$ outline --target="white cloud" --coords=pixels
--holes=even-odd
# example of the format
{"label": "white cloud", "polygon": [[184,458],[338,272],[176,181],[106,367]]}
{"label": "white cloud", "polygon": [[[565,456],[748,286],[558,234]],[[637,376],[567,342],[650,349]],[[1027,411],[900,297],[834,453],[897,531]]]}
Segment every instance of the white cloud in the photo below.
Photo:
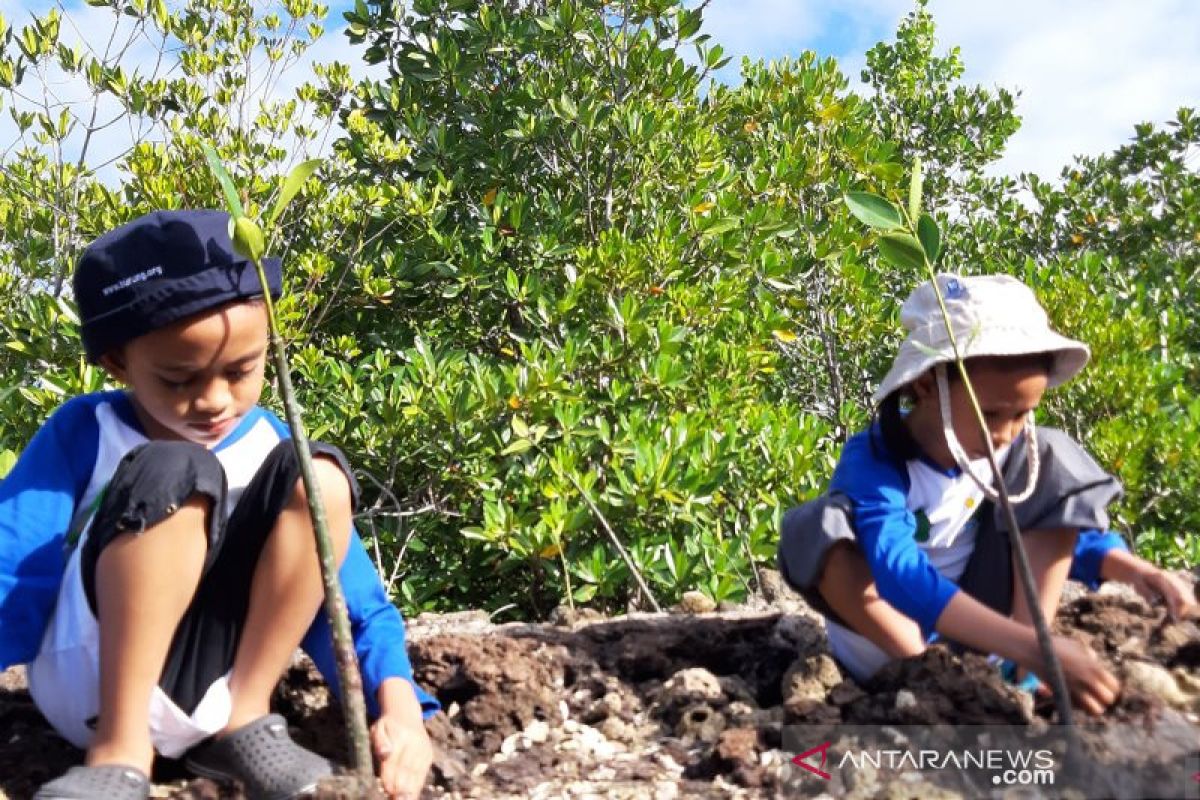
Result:
{"label": "white cloud", "polygon": [[1007,172],[1032,171],[1051,178],[1077,154],[1095,155],[1114,148],[1132,138],[1134,125],[1143,121],[1163,122],[1173,117],[1178,106],[1200,104],[1200,4],[1187,0],[1146,0],[1136,3],[1119,0],[1061,1],[1009,0],[1002,4],[982,4],[935,0],[931,5],[941,42],[961,45],[968,79],[988,85],[997,84],[1021,91],[1017,109],[1024,121],[998,168]]}
{"label": "white cloud", "polygon": [[[1027,171],[1052,178],[1077,155],[1097,155],[1130,140],[1134,124],[1145,121],[1161,123],[1173,117],[1178,106],[1200,104],[1200,4],[1190,0],[1006,0],[1003,4],[932,0],[929,6],[938,27],[939,53],[955,45],[961,46],[968,81],[1022,92],[1016,107],[1024,122],[994,171],[1012,173]],[[706,13],[706,29],[735,56],[771,57],[814,48],[823,55],[837,55],[845,72],[856,84],[866,49],[879,39],[890,38],[902,17],[912,9],[913,3],[896,0],[714,0]],[[721,77],[736,81],[737,71],[727,71]]]}
{"label": "white cloud", "polygon": [[[1017,108],[1024,121],[996,170],[1011,173],[1030,171],[1051,178],[1077,154],[1100,154],[1129,140],[1136,122],[1169,120],[1179,105],[1200,105],[1200,4],[1190,0],[1054,0],[1013,0],[990,4],[945,0],[931,0],[941,51],[953,45],[961,45],[968,81],[1020,91]],[[797,54],[808,47],[837,57],[855,85],[868,48],[878,40],[891,37],[899,21],[913,6],[906,0],[713,0],[706,11],[705,31],[734,58],[721,77],[736,82],[740,55],[755,58]],[[311,75],[311,63],[339,60],[349,65],[355,77],[386,74],[382,67],[369,68],[361,61],[361,46],[352,46],[344,36],[339,12],[332,12],[327,20],[329,29],[275,91],[275,96],[288,93]],[[107,30],[112,12],[72,3],[69,14],[82,31]],[[31,2],[0,0],[10,25],[26,22]],[[98,144],[103,153],[118,153],[131,134],[113,129]],[[13,128],[6,112],[0,116],[0,150],[10,141]],[[56,86],[62,99],[83,100],[86,94],[83,87]],[[132,60],[148,66],[152,53],[144,47]]]}

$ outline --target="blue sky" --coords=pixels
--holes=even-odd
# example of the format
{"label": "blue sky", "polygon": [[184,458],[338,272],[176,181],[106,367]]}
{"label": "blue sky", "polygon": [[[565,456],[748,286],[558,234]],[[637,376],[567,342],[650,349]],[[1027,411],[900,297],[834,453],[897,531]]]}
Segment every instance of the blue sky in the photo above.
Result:
{"label": "blue sky", "polygon": [[[1172,118],[1179,105],[1200,106],[1200,3],[1195,0],[1006,0],[997,4],[965,0],[930,0],[929,7],[938,26],[938,52],[959,45],[966,68],[965,80],[1020,92],[1016,111],[1023,117],[1022,129],[1011,139],[1006,156],[992,169],[998,173],[1034,172],[1051,179],[1077,155],[1096,155],[1110,150],[1131,139],[1134,125],[1146,121],[1162,123]],[[712,0],[706,11],[705,30],[734,58],[719,77],[728,82],[737,82],[741,57],[769,59],[813,49],[822,56],[835,56],[855,85],[869,47],[891,37],[902,18],[914,8],[911,0]],[[330,27],[341,18],[339,10],[351,3],[334,3]]]}
{"label": "blue sky", "polygon": [[806,2],[799,0],[714,0],[707,10],[705,30],[728,51],[739,56],[723,76],[730,81],[737,81],[736,63],[743,54],[757,60],[795,55],[810,48],[823,56],[832,55],[840,59],[860,56],[875,43],[891,36],[906,6],[889,9],[886,2],[875,4],[848,2]]}
{"label": "blue sky", "polygon": [[[930,8],[938,25],[939,51],[960,45],[969,81],[1021,92],[1016,109],[1023,119],[1022,129],[1011,139],[1008,152],[993,171],[1013,173],[1032,171],[1050,179],[1077,154],[1095,155],[1128,141],[1137,122],[1170,120],[1179,105],[1200,105],[1200,1],[1183,0],[1006,0],[1002,3],[981,3],[964,0],[930,0]],[[911,0],[712,0],[706,11],[705,30],[735,58],[719,77],[736,82],[741,57],[768,58],[797,54],[808,48],[837,59],[855,84],[867,49],[879,40],[889,38],[903,16],[912,9]],[[331,4],[326,33],[313,52],[314,61],[342,60],[362,75],[358,52],[342,37],[342,11],[352,3],[337,0]],[[31,10],[49,7],[52,0],[0,0],[0,10],[14,27],[25,23]],[[60,0],[71,16],[83,20],[103,12],[85,7],[82,0]],[[6,112],[0,113],[0,151],[12,141],[12,126]],[[72,87],[61,86],[58,91],[69,96]]]}
{"label": "blue sky", "polygon": [[[1020,91],[1016,107],[1024,123],[994,171],[1012,173],[1031,171],[1052,179],[1076,155],[1094,155],[1113,149],[1131,138],[1134,124],[1145,121],[1166,122],[1180,105],[1200,106],[1200,2],[1185,0],[1009,0],[997,4],[962,0],[930,0],[929,7],[938,26],[938,50],[960,45],[968,82]],[[913,4],[905,0],[712,0],[705,28],[735,56],[768,57],[810,49],[837,57],[852,80],[856,82],[867,49],[875,42],[889,37]]]}

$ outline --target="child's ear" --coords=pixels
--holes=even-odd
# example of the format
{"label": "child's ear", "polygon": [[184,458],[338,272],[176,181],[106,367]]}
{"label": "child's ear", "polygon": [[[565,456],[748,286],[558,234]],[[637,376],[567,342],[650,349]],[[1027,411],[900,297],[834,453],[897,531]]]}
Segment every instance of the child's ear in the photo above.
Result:
{"label": "child's ear", "polygon": [[925,399],[933,396],[936,390],[934,374],[932,370],[928,370],[911,383],[910,385],[914,401],[919,402]]}
{"label": "child's ear", "polygon": [[129,383],[125,357],[123,348],[118,348],[102,355],[99,359],[99,365],[105,369],[113,378],[122,383]]}

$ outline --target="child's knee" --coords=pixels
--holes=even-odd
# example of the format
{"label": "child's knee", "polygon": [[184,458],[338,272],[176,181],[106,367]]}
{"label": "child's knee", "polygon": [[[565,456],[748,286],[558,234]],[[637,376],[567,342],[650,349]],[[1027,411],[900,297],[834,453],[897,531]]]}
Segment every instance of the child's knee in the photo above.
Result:
{"label": "child's knee", "polygon": [[189,442],[152,441],[133,450],[122,459],[106,489],[97,509],[93,530],[103,536],[129,532],[141,532],[161,523],[186,506],[211,510],[224,501],[225,482],[223,469],[214,454],[205,448]]}
{"label": "child's knee", "polygon": [[195,493],[177,503],[168,504],[161,513],[153,516],[153,522],[144,525],[140,519],[137,525],[124,529],[118,528],[102,536],[97,534],[94,545],[97,565],[104,554],[114,544],[147,537],[167,537],[178,544],[182,538],[195,541],[197,546],[173,546],[171,553],[172,563],[178,565],[180,559],[187,559],[194,555],[198,563],[204,559],[211,545],[210,538],[211,519],[213,500],[203,494]]}
{"label": "child's knee", "polygon": [[338,462],[330,456],[318,456],[315,460],[316,473],[323,497],[327,499],[330,509],[336,510],[348,519],[352,509],[352,492],[349,479]]}
{"label": "child's knee", "polygon": [[1079,530],[1075,528],[1055,528],[1053,529],[1038,529],[1023,532],[1022,537],[1027,550],[1037,551],[1059,559],[1070,558],[1078,539]]}
{"label": "child's knee", "polygon": [[[341,538],[348,538],[353,506],[353,493],[350,481],[341,466],[335,458],[318,454],[313,460],[314,474],[332,534]],[[297,479],[294,491],[295,501],[307,509],[308,501],[308,493],[302,477]]]}
{"label": "child's knee", "polygon": [[206,547],[212,546],[225,500],[225,481],[222,467],[213,454],[201,446],[186,442],[152,441],[133,450],[122,459],[99,502],[82,551],[82,566],[85,585],[90,590],[100,555],[115,539],[155,532],[165,525],[174,533],[194,530],[197,536],[203,536]]}
{"label": "child's knee", "polygon": [[832,543],[829,547],[817,574],[817,583],[818,587],[824,584],[845,585],[863,578],[871,579],[870,569],[861,551],[855,543],[849,540],[842,540]]}
{"label": "child's knee", "polygon": [[[196,492],[151,512],[139,507],[139,515],[102,528],[94,526],[81,554],[81,571],[85,596],[94,613],[98,611],[98,591],[99,575],[113,568],[113,558],[117,558],[116,550],[129,554],[127,547],[134,546],[136,541],[149,539],[144,546],[137,546],[135,558],[147,568],[168,570],[177,575],[190,574],[194,569],[197,579],[209,553],[213,535],[213,498]],[[127,556],[121,556],[123,563],[130,563]]]}
{"label": "child's knee", "polygon": [[777,561],[783,577],[791,587],[802,594],[809,592],[819,583],[829,552],[842,540],[852,540],[853,532],[845,508],[838,499],[827,494],[787,510],[781,521]]}
{"label": "child's knee", "polygon": [[826,553],[815,584],[815,589],[829,606],[836,609],[844,606],[864,607],[880,603],[882,599],[870,568],[862,551],[854,541],[841,540],[831,544]]}
{"label": "child's knee", "polygon": [[805,594],[806,599],[826,616],[837,615],[837,608],[850,603],[856,606],[863,606],[876,595],[870,570],[861,551],[855,542],[848,540],[840,540],[830,544],[823,555],[811,587]]}

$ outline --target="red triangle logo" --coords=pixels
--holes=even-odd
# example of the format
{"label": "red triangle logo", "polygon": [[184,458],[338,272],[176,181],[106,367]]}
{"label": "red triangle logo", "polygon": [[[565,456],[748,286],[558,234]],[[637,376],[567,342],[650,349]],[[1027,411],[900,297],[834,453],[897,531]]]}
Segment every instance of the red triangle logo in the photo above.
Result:
{"label": "red triangle logo", "polygon": [[820,767],[824,767],[827,757],[827,752],[832,743],[828,741],[791,758],[792,763],[814,774],[823,779],[827,780],[831,779],[831,775],[824,771],[807,763],[806,759],[816,753],[820,753]]}

